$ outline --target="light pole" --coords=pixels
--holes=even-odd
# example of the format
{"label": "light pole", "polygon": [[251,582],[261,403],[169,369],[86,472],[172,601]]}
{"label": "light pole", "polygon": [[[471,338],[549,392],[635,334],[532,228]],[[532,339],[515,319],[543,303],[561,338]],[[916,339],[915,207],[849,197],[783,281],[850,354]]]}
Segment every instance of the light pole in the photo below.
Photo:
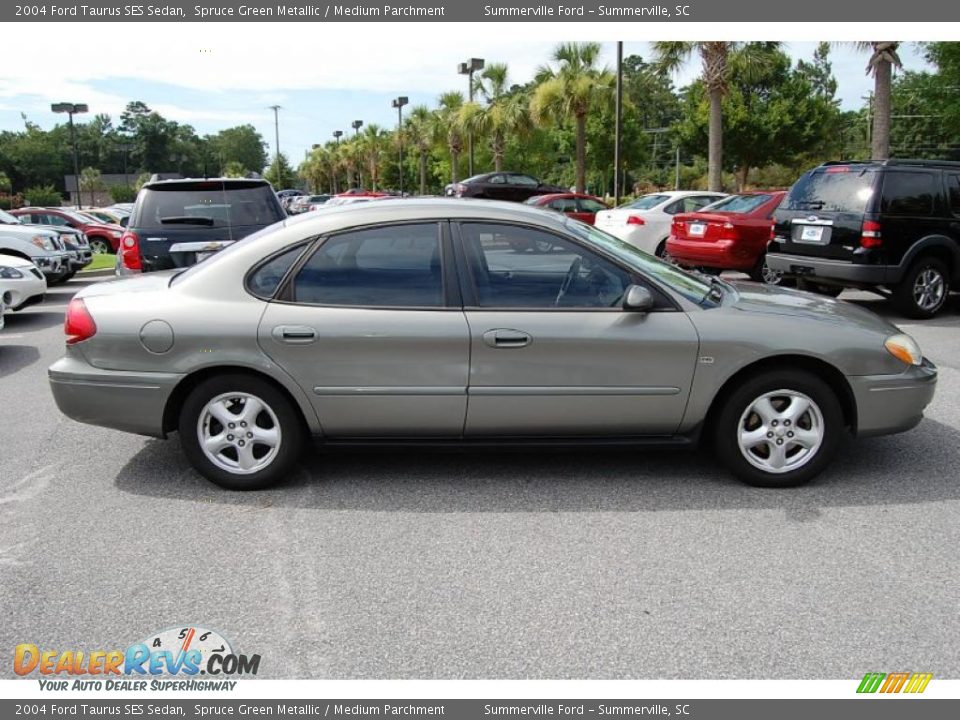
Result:
{"label": "light pole", "polygon": [[616,47],[616,84],[615,107],[615,132],[614,155],[614,207],[618,207],[621,191],[621,180],[620,176],[621,160],[622,126],[622,73],[623,43],[618,41]]}
{"label": "light pole", "polygon": [[[355,138],[357,138],[359,134],[359,129],[363,124],[363,120],[355,120],[351,123],[351,127],[355,130]],[[363,190],[363,179],[362,162],[362,158],[360,164],[358,168],[358,173],[359,187]]]}
{"label": "light pole", "polygon": [[[333,180],[333,184],[334,194],[338,194],[338,180],[337,176],[336,167],[334,167]],[[340,138],[343,134],[343,131],[339,130],[335,130],[333,133],[335,140],[335,144],[337,149],[339,148],[339,144]]]}
{"label": "light pole", "polygon": [[[476,71],[484,70],[485,64],[485,60],[481,58],[472,58],[468,61],[458,65],[458,73],[464,75],[468,75],[468,96],[471,103],[473,102],[474,94],[473,76]],[[468,134],[468,175],[473,177],[474,171],[474,140],[472,130]]]}
{"label": "light pole", "polygon": [[402,127],[402,109],[409,101],[407,96],[401,96],[392,100],[392,107],[396,108],[398,112],[398,124],[397,128],[398,146],[398,162],[399,188],[400,196],[403,197],[403,150]]}
{"label": "light pole", "polygon": [[56,103],[51,105],[52,112],[57,113],[67,113],[69,118],[69,123],[75,174],[75,183],[78,209],[82,209],[82,201],[80,191],[80,178],[78,152],[77,148],[73,118],[73,114],[80,114],[88,112],[88,105],[75,103]]}
{"label": "light pole", "polygon": [[274,105],[269,108],[273,110],[275,118],[275,146],[276,156],[275,160],[276,166],[276,178],[278,185],[282,185],[283,179],[281,175],[280,149],[279,144],[279,130],[278,111],[282,107],[278,105]]}

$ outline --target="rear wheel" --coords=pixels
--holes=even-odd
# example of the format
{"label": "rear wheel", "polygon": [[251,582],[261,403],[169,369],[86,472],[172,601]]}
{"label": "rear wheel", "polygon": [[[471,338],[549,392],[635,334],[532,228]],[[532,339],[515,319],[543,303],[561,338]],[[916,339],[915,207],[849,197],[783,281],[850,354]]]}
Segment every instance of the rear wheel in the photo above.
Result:
{"label": "rear wheel", "polygon": [[779,271],[771,269],[767,263],[765,252],[758,259],[754,267],[749,274],[751,280],[769,285],[783,285],[783,273]]}
{"label": "rear wheel", "polygon": [[909,317],[921,319],[933,317],[942,309],[947,300],[950,291],[949,270],[942,261],[934,257],[923,257],[910,266],[900,284],[893,289],[893,301],[898,310]]}
{"label": "rear wheel", "polygon": [[727,398],[719,415],[714,438],[719,459],[746,484],[760,487],[781,488],[796,486],[808,482],[823,470],[837,451],[844,433],[844,420],[839,401],[831,388],[815,375],[800,370],[777,370],[763,373],[746,381]]}
{"label": "rear wheel", "polygon": [[234,374],[211,378],[200,383],[188,396],[181,410],[179,424],[181,442],[188,459],[199,472],[219,486],[233,490],[249,490],[269,487],[282,481],[293,468],[303,447],[304,431],[299,412],[282,392],[264,379],[240,374]]}

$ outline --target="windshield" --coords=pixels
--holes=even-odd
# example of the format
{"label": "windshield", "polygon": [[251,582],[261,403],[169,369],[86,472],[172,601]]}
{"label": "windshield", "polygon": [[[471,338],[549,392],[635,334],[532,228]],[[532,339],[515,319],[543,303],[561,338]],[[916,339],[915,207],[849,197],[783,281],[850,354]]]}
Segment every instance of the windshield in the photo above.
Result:
{"label": "windshield", "polygon": [[618,206],[619,209],[629,209],[646,210],[651,209],[669,199],[669,196],[661,194],[643,196],[637,199]]}
{"label": "windshield", "polygon": [[577,236],[599,247],[632,267],[664,284],[693,302],[702,303],[710,294],[711,286],[693,275],[673,265],[666,263],[627,243],[594,227],[568,218],[565,225]]}
{"label": "windshield", "polygon": [[812,171],[802,176],[794,185],[781,207],[786,210],[803,211],[815,211],[819,210],[860,214],[866,211],[867,204],[873,195],[876,175],[873,169],[859,169],[846,166],[832,166],[824,170]]}
{"label": "windshield", "polygon": [[747,213],[751,212],[770,200],[774,196],[767,194],[749,194],[747,195],[735,195],[721,200],[701,209],[700,212],[707,212],[718,211],[734,213]]}

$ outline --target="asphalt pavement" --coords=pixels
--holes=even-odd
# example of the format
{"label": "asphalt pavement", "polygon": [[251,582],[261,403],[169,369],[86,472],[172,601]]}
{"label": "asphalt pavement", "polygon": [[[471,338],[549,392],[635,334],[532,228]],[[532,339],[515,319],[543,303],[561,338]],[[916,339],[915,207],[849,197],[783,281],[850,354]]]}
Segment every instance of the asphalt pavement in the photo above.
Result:
{"label": "asphalt pavement", "polygon": [[[119,649],[170,626],[199,625],[218,630],[244,653],[260,653],[262,678],[860,678],[865,673],[911,670],[957,679],[960,670],[960,301],[932,322],[904,322],[877,297],[857,292],[843,295],[887,315],[916,337],[941,372],[938,393],[921,426],[903,435],[851,442],[831,469],[810,486],[781,492],[744,487],[718,468],[708,455],[683,451],[407,451],[310,453],[287,485],[269,491],[233,494],[211,485],[190,469],[176,439],[154,440],[75,423],[59,415],[46,384],[46,368],[62,353],[62,319],[67,299],[85,283],[76,280],[49,293],[47,303],[8,316],[0,341],[0,651],[10,659],[15,644],[29,642],[47,649]],[[12,664],[4,661],[0,676],[12,676]]]}

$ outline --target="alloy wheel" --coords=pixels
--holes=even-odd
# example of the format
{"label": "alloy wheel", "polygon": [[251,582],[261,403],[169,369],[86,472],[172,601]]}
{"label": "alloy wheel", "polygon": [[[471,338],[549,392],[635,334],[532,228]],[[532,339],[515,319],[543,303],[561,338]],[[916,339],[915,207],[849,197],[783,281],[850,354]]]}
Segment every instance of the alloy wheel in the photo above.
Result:
{"label": "alloy wheel", "polygon": [[928,267],[918,274],[913,287],[913,297],[917,307],[926,312],[930,312],[938,308],[945,298],[946,286],[945,278],[936,268]]}
{"label": "alloy wheel", "polygon": [[817,404],[808,396],[795,390],[782,389],[765,393],[751,402],[743,413],[737,426],[737,441],[741,453],[752,466],[770,474],[783,474],[801,468],[814,458],[824,441],[825,427],[823,414]]}
{"label": "alloy wheel", "polygon": [[208,402],[200,413],[197,425],[197,433],[200,447],[205,456],[216,466],[232,474],[249,475],[264,469],[272,463],[277,456],[282,440],[280,423],[274,410],[259,397],[245,392],[219,394]]}

